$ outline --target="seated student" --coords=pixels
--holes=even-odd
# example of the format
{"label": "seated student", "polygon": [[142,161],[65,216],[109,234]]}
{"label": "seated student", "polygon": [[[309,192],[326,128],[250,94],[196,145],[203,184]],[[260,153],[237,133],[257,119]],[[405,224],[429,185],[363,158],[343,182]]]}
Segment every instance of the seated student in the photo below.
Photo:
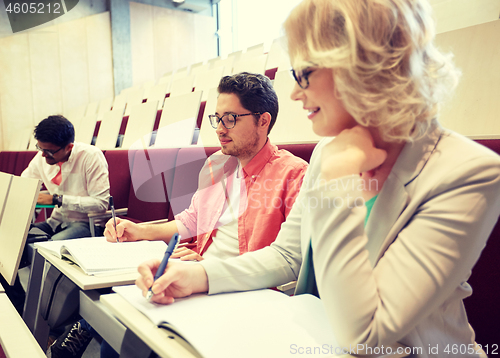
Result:
{"label": "seated student", "polygon": [[[42,120],[34,129],[34,136],[37,141],[36,147],[40,151],[33,159],[22,173],[22,177],[41,179],[49,193],[39,193],[37,204],[52,204],[56,205],[50,218],[43,222],[31,224],[43,231],[53,240],[59,240],[91,236],[87,213],[93,211],[97,212],[106,210],[108,205],[109,191],[108,167],[102,151],[93,146],[81,143],[74,143],[74,128],[70,121],[60,115],[52,115]],[[17,277],[14,286],[10,287],[0,275],[0,283],[5,287],[9,297],[19,313],[22,313],[25,297],[25,293]],[[25,266],[30,264],[26,249],[21,264]]]}
{"label": "seated student", "polygon": [[[208,158],[200,173],[199,188],[193,197],[189,208],[175,216],[175,220],[162,224],[138,225],[127,220],[116,219],[117,225],[115,232],[113,220],[108,221],[104,234],[109,241],[164,240],[168,242],[174,233],[179,232],[183,238],[197,237],[195,249],[179,248],[172,257],[180,257],[184,260],[202,260],[207,257],[229,258],[267,246],[273,242],[281,225],[290,211],[299,190],[307,165],[305,161],[284,150],[279,150],[269,142],[268,135],[278,115],[278,99],[269,79],[263,75],[244,72],[222,78],[218,87],[219,94],[215,114],[209,116],[212,126],[216,129],[221,145],[221,150]],[[91,337],[87,332],[92,328],[82,319],[57,340],[50,350],[59,357],[67,357],[68,347],[82,354]],[[112,348],[103,343],[101,357],[113,356]]]}
{"label": "seated student", "polygon": [[49,193],[39,193],[38,204],[54,204],[55,206],[50,217],[44,222],[32,224],[51,236],[51,240],[60,240],[92,236],[91,235],[87,213],[106,211],[108,204],[110,187],[108,174],[108,166],[102,151],[94,146],[82,143],[74,143],[75,132],[72,123],[61,115],[53,115],[44,119],[35,127],[34,136],[37,141],[36,148],[40,151],[33,159],[22,173],[22,177],[41,179]]}
{"label": "seated student", "polygon": [[[153,285],[153,276],[160,263],[155,259],[139,266],[141,276],[136,282],[145,295],[150,287],[154,291],[153,301],[165,304],[196,292],[215,293],[256,289],[275,286],[298,278],[296,293],[312,293],[321,298],[339,347],[359,347],[356,353],[362,355],[381,347],[400,343],[412,348],[412,357],[433,357],[458,356],[445,351],[447,344],[468,347],[465,357],[485,357],[467,320],[462,300],[473,293],[467,280],[500,213],[500,157],[490,150],[439,125],[437,119],[439,105],[457,82],[457,72],[448,56],[442,55],[433,44],[434,28],[427,0],[304,0],[292,12],[284,24],[296,82],[291,97],[302,102],[316,134],[335,138],[325,138],[317,145],[298,197],[274,243],[260,250],[226,260],[212,259],[190,265],[170,263],[164,273]],[[438,353],[428,347],[439,347]]]}

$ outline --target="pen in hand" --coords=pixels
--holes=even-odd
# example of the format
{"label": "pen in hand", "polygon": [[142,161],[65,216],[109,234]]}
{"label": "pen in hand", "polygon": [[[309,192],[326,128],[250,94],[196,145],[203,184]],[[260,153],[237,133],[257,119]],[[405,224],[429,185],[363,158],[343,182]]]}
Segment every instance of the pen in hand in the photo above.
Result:
{"label": "pen in hand", "polygon": [[[117,235],[116,231],[116,217],[113,198],[111,195],[109,198],[109,204],[112,214],[112,216],[114,224],[115,234]],[[116,238],[116,242],[119,242],[118,237],[118,235]]]}
{"label": "pen in hand", "polygon": [[[180,236],[177,232],[171,238],[163,258],[160,264],[154,277],[153,285],[156,280],[162,276],[165,270],[168,263],[168,261],[175,248],[177,244],[180,240]],[[152,285],[147,294],[146,298],[149,302],[154,294],[152,290]]]}

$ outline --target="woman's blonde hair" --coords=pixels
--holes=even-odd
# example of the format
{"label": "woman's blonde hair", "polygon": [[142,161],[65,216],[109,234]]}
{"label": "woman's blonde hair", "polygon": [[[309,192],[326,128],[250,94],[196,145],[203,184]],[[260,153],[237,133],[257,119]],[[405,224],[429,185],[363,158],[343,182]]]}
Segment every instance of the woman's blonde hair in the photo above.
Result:
{"label": "woman's blonde hair", "polygon": [[292,12],[284,24],[290,57],[295,70],[310,67],[332,68],[335,84],[335,93],[343,102],[346,109],[360,125],[378,127],[382,138],[390,141],[411,140],[424,134],[437,116],[440,102],[452,92],[458,81],[459,73],[451,61],[451,55],[443,55],[433,44],[435,32],[430,6],[426,0],[304,0]]}

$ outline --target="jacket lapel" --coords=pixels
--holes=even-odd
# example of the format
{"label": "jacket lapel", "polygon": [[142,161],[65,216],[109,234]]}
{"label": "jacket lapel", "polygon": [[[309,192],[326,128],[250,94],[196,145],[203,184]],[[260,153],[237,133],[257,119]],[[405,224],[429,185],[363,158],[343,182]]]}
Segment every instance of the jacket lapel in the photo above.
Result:
{"label": "jacket lapel", "polygon": [[413,214],[413,212],[404,213],[411,199],[411,193],[408,192],[408,185],[420,174],[431,155],[434,151],[443,133],[443,129],[436,124],[425,136],[413,142],[406,144],[402,151],[376,200],[366,226],[366,232],[369,239],[366,247],[369,252],[369,259],[373,267],[374,267],[388,247],[394,240],[402,228]]}

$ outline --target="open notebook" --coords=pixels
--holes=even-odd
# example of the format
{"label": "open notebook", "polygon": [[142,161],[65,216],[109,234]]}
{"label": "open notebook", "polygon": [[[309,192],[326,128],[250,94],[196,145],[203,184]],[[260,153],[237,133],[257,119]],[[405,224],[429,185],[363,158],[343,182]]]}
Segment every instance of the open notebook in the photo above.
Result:
{"label": "open notebook", "polygon": [[50,241],[35,243],[35,247],[43,249],[60,258],[66,258],[77,264],[87,275],[110,274],[115,273],[134,272],[141,263],[147,260],[155,258],[161,260],[167,247],[166,243],[162,241],[144,241],[115,243],[107,242],[105,237],[92,237],[90,238],[85,238],[55,241]]}
{"label": "open notebook", "polygon": [[146,316],[155,324],[173,331],[190,343],[204,358],[238,358],[315,356],[328,357],[354,357],[348,354],[364,353],[366,358],[377,357],[385,357],[398,358],[407,356],[404,351],[406,347],[397,343],[391,346],[386,347],[382,354],[363,350],[364,347],[340,347],[336,341],[321,300],[313,295],[305,294],[290,297],[280,292],[268,289],[243,292],[237,292],[212,295],[198,294],[178,299],[171,305],[161,305],[149,302],[142,296],[142,292],[134,285],[113,287],[113,290]]}
{"label": "open notebook", "polygon": [[160,305],[148,302],[135,285],[114,287],[113,290],[119,294],[156,324],[172,330],[185,339],[205,358],[238,357],[284,357],[295,356],[306,347],[318,347],[325,352],[331,353],[323,356],[335,356],[336,341],[325,314],[321,300],[311,295],[302,295],[290,297],[274,290],[262,290],[212,295],[198,294],[185,298],[177,299],[172,305]]}

